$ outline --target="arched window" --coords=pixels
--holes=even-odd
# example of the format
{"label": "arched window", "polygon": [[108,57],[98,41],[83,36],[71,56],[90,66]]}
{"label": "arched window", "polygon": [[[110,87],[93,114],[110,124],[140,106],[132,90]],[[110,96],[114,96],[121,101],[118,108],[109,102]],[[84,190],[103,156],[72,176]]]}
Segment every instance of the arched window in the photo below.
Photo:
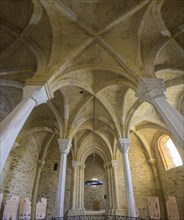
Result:
{"label": "arched window", "polygon": [[161,155],[162,160],[164,164],[165,169],[167,170],[171,169],[175,167],[181,166],[183,163],[180,156],[178,151],[172,140],[171,140],[169,136],[163,136],[159,138],[158,143],[158,148]]}

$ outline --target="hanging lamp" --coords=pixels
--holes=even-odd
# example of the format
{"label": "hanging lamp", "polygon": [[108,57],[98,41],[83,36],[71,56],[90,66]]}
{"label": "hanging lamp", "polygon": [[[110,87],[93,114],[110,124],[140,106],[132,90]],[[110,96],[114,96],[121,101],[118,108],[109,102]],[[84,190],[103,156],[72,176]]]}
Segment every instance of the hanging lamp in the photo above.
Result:
{"label": "hanging lamp", "polygon": [[[95,158],[95,134],[94,130],[95,124],[95,95],[94,97],[93,112],[93,152],[92,165],[90,169],[90,174],[92,174],[93,166],[94,168]],[[100,186],[98,185],[103,185],[103,181],[96,178],[92,178],[91,176],[91,179],[86,180],[85,183],[86,186],[95,187]]]}

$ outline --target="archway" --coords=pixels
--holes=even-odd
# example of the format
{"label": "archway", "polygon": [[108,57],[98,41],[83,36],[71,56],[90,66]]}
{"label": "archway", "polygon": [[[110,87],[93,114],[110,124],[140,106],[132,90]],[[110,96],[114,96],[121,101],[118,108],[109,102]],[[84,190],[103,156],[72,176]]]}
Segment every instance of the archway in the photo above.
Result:
{"label": "archway", "polygon": [[84,189],[84,206],[86,211],[101,211],[106,210],[107,206],[107,199],[106,201],[107,195],[107,177],[105,173],[104,164],[104,162],[101,157],[97,154],[95,155],[95,159],[93,163],[93,154],[90,154],[85,161],[85,166],[84,179],[85,181],[89,179],[94,178],[99,179],[103,181],[103,185],[97,186],[85,186]]}

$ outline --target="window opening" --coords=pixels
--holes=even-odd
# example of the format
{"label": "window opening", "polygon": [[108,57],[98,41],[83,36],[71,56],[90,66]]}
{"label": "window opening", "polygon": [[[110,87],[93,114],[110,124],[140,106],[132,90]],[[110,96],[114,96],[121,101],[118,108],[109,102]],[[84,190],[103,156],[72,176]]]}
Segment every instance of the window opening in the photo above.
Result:
{"label": "window opening", "polygon": [[164,164],[165,169],[167,170],[171,169],[175,167],[181,166],[183,163],[180,156],[178,151],[172,140],[171,140],[169,136],[162,136],[159,140],[159,150],[162,160]]}
{"label": "window opening", "polygon": [[54,171],[57,171],[58,167],[58,163],[55,163],[54,166]]}

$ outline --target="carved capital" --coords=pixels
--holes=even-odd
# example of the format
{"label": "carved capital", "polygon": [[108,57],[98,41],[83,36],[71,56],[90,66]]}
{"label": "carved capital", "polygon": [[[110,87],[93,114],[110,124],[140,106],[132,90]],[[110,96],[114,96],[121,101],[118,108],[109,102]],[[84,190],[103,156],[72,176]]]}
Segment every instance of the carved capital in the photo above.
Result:
{"label": "carved capital", "polygon": [[70,150],[71,146],[71,140],[67,139],[58,139],[59,149],[61,154],[68,154]]}
{"label": "carved capital", "polygon": [[111,162],[110,162],[112,167],[115,168],[118,166],[118,162],[115,160],[111,160]]}
{"label": "carved capital", "polygon": [[77,168],[79,165],[80,164],[79,161],[73,160],[72,162],[72,166],[73,168]]}
{"label": "carved capital", "polygon": [[160,97],[165,97],[165,92],[166,90],[165,86],[164,81],[163,79],[153,78],[144,78],[140,80],[139,79],[139,83],[136,92],[136,96],[145,101],[152,103],[155,98]]}
{"label": "carved capital", "polygon": [[119,146],[121,152],[124,153],[128,153],[130,146],[130,140],[126,138],[120,138],[119,140],[120,144],[120,148]]}
{"label": "carved capital", "polygon": [[49,90],[48,91],[48,86],[44,85],[41,86],[37,85],[26,85],[23,89],[23,98],[30,98],[35,101],[36,105],[37,106],[43,103],[46,103],[48,99],[52,98],[52,96]]}

